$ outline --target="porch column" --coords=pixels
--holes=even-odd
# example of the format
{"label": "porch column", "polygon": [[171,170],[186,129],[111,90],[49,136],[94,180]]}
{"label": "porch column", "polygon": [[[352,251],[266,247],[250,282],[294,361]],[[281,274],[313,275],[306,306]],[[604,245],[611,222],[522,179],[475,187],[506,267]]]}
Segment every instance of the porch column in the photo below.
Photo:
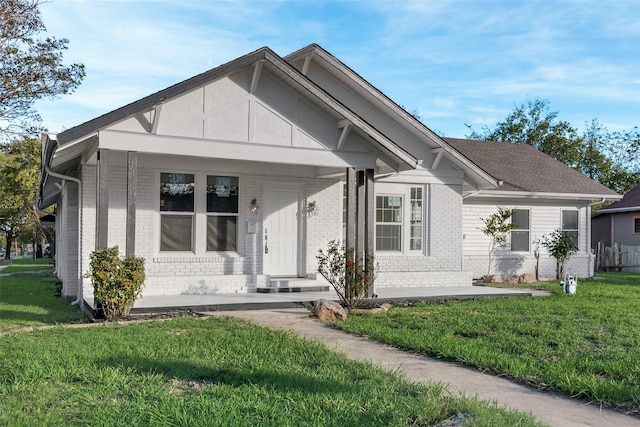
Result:
{"label": "porch column", "polygon": [[126,225],[126,256],[135,255],[135,243],[136,221],[136,204],[137,182],[137,174],[138,170],[137,165],[137,152],[131,152],[127,152],[127,202]]}
{"label": "porch column", "polygon": [[[346,176],[347,194],[346,242],[345,247],[353,249],[354,256],[358,257],[359,262],[364,262],[366,267],[366,261],[374,256],[375,248],[375,203],[374,180],[374,173],[373,169],[360,170],[359,171],[348,167]],[[367,297],[372,297],[374,293],[374,280],[372,279],[369,284],[367,291]]]}
{"label": "porch column", "polygon": [[365,250],[365,227],[366,209],[365,202],[366,198],[365,175],[365,170],[359,170],[357,173],[357,233],[356,254],[361,260]]}
{"label": "porch column", "polygon": [[345,247],[356,249],[357,217],[357,181],[356,170],[353,168],[346,168],[346,226]]}
{"label": "porch column", "polygon": [[109,150],[103,149],[99,149],[97,155],[97,179],[98,183],[97,187],[98,193],[96,201],[97,201],[96,212],[96,245],[95,249],[102,249],[107,248],[108,242],[108,211],[109,207],[108,184],[108,176]]}
{"label": "porch column", "polygon": [[[364,251],[365,261],[374,257],[375,251],[375,212],[376,206],[374,186],[374,169],[366,169],[364,176],[364,186],[365,200],[364,209],[366,213],[364,219]],[[367,292],[367,297],[370,298],[374,295],[374,283],[375,261],[373,267],[373,272],[367,272],[371,278]]]}

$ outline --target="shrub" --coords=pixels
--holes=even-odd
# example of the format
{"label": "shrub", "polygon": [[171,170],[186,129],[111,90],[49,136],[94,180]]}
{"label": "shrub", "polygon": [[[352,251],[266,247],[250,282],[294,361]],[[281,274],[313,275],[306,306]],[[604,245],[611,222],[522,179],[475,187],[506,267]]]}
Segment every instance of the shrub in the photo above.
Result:
{"label": "shrub", "polygon": [[346,248],[336,240],[329,242],[328,247],[326,252],[320,249],[316,257],[318,261],[318,272],[331,284],[346,307],[351,308],[357,308],[363,298],[367,297],[367,290],[373,283],[375,275],[374,256],[365,257],[361,254],[356,255],[353,248]]}
{"label": "shrub", "polygon": [[566,232],[559,229],[557,229],[548,235],[543,235],[541,244],[549,251],[551,257],[556,258],[556,278],[559,279],[563,276],[565,262],[576,252],[576,243],[572,236]]}
{"label": "shrub", "polygon": [[92,279],[94,290],[94,297],[97,303],[101,305],[107,320],[113,320],[128,315],[131,308],[139,296],[146,277],[145,273],[144,258],[134,256],[120,257],[118,247],[95,250],[91,255],[90,272],[86,275]]}

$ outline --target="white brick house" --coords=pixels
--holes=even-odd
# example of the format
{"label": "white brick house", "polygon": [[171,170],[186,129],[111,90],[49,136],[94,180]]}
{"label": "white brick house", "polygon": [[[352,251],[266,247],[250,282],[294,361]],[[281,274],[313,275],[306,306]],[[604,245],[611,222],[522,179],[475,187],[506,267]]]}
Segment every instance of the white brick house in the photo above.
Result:
{"label": "white brick house", "polygon": [[[464,196],[498,188],[501,180],[450,145],[321,47],[314,44],[283,58],[266,47],[60,133],[43,135],[43,166],[40,207],[57,204],[57,272],[63,282],[63,296],[80,301],[92,295],[91,283],[84,276],[92,250],[118,245],[122,251],[146,258],[145,295],[163,295],[246,292],[269,285],[274,277],[316,277],[316,252],[336,238],[363,252],[374,253],[379,266],[375,287],[470,285],[474,269],[468,267],[473,262],[465,247],[469,206]],[[596,198],[617,196],[602,187]]]}

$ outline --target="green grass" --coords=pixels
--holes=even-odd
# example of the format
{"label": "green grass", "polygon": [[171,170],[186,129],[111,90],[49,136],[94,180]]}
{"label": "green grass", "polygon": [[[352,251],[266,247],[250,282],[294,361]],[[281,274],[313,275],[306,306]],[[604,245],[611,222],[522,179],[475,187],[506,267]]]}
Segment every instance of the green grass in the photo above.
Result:
{"label": "green grass", "polygon": [[576,295],[562,295],[557,282],[533,285],[533,287],[550,290],[556,293],[550,297],[487,299],[439,304],[420,303],[408,308],[393,308],[382,314],[363,313],[351,316],[347,321],[333,323],[336,327],[381,341],[396,347],[443,359],[460,362],[517,379],[542,389],[557,390],[573,396],[636,413],[640,412],[640,275],[628,273],[603,273],[604,281],[579,281]]}
{"label": "green grass", "polygon": [[11,273],[17,273],[37,270],[41,270],[48,269],[53,267],[51,259],[45,258],[36,260],[30,259],[19,259],[11,260],[10,265],[0,270],[0,274]]}
{"label": "green grass", "polygon": [[129,324],[110,324],[81,328],[56,327],[52,329],[10,334],[0,337],[0,425],[111,426],[149,425],[196,426],[422,426],[431,425],[458,413],[469,413],[476,426],[524,426],[537,425],[531,416],[511,412],[468,398],[453,397],[439,385],[411,383],[401,377],[367,363],[353,361],[315,342],[296,337],[292,333],[255,326],[245,321],[226,317],[205,319],[184,317],[171,320]]}
{"label": "green grass", "polygon": [[85,321],[85,317],[79,308],[74,306],[59,296],[58,278],[45,274],[17,274],[12,276],[0,277],[0,332],[11,331],[26,327],[52,325],[63,323],[77,323]]}

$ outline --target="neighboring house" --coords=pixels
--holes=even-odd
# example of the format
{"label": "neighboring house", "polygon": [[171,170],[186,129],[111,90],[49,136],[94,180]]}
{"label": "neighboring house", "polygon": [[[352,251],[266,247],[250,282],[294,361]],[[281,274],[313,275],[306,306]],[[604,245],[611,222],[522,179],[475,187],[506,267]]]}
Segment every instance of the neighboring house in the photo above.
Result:
{"label": "neighboring house", "polygon": [[[480,218],[487,218],[496,211],[498,206],[517,210],[511,221],[519,226],[511,232],[506,247],[496,250],[491,272],[507,277],[518,274],[529,273],[534,274],[536,261],[534,254],[536,246],[535,241],[557,229],[570,233],[577,242],[577,251],[567,263],[565,271],[583,277],[593,276],[595,259],[591,251],[591,204],[605,200],[618,200],[621,196],[587,177],[527,144],[518,144],[444,138],[447,143],[502,183],[497,187],[490,189],[464,189],[463,194],[463,249],[465,269],[471,271],[476,278],[487,274],[490,239],[479,230],[483,224]],[[555,277],[555,262],[544,249],[540,246],[540,277],[546,278]]]}
{"label": "neighboring house", "polygon": [[640,184],[638,184],[624,195],[622,199],[600,209],[596,213],[591,221],[592,225],[592,248],[596,249],[598,242],[603,246],[612,246],[616,243],[620,243],[628,246],[640,246]]}
{"label": "neighboring house", "polygon": [[[91,282],[82,275],[89,269],[89,256],[94,249],[118,245],[122,251],[146,258],[145,295],[161,295],[252,292],[270,285],[274,277],[316,280],[316,252],[337,238],[365,253],[375,253],[378,266],[375,287],[472,285],[462,233],[469,235],[468,203],[499,191],[502,178],[457,147],[453,147],[322,48],[312,44],[284,58],[265,47],[61,133],[43,135],[43,160],[40,207],[57,205],[56,244],[57,273],[63,283],[62,295],[80,302],[93,296]],[[583,218],[591,199],[617,198],[615,194],[599,186],[571,196],[569,206]],[[552,197],[539,200],[535,191],[495,199],[523,206],[550,203],[559,209],[567,204]],[[578,219],[580,239],[589,239],[583,220]],[[549,230],[560,225],[549,222]]]}

